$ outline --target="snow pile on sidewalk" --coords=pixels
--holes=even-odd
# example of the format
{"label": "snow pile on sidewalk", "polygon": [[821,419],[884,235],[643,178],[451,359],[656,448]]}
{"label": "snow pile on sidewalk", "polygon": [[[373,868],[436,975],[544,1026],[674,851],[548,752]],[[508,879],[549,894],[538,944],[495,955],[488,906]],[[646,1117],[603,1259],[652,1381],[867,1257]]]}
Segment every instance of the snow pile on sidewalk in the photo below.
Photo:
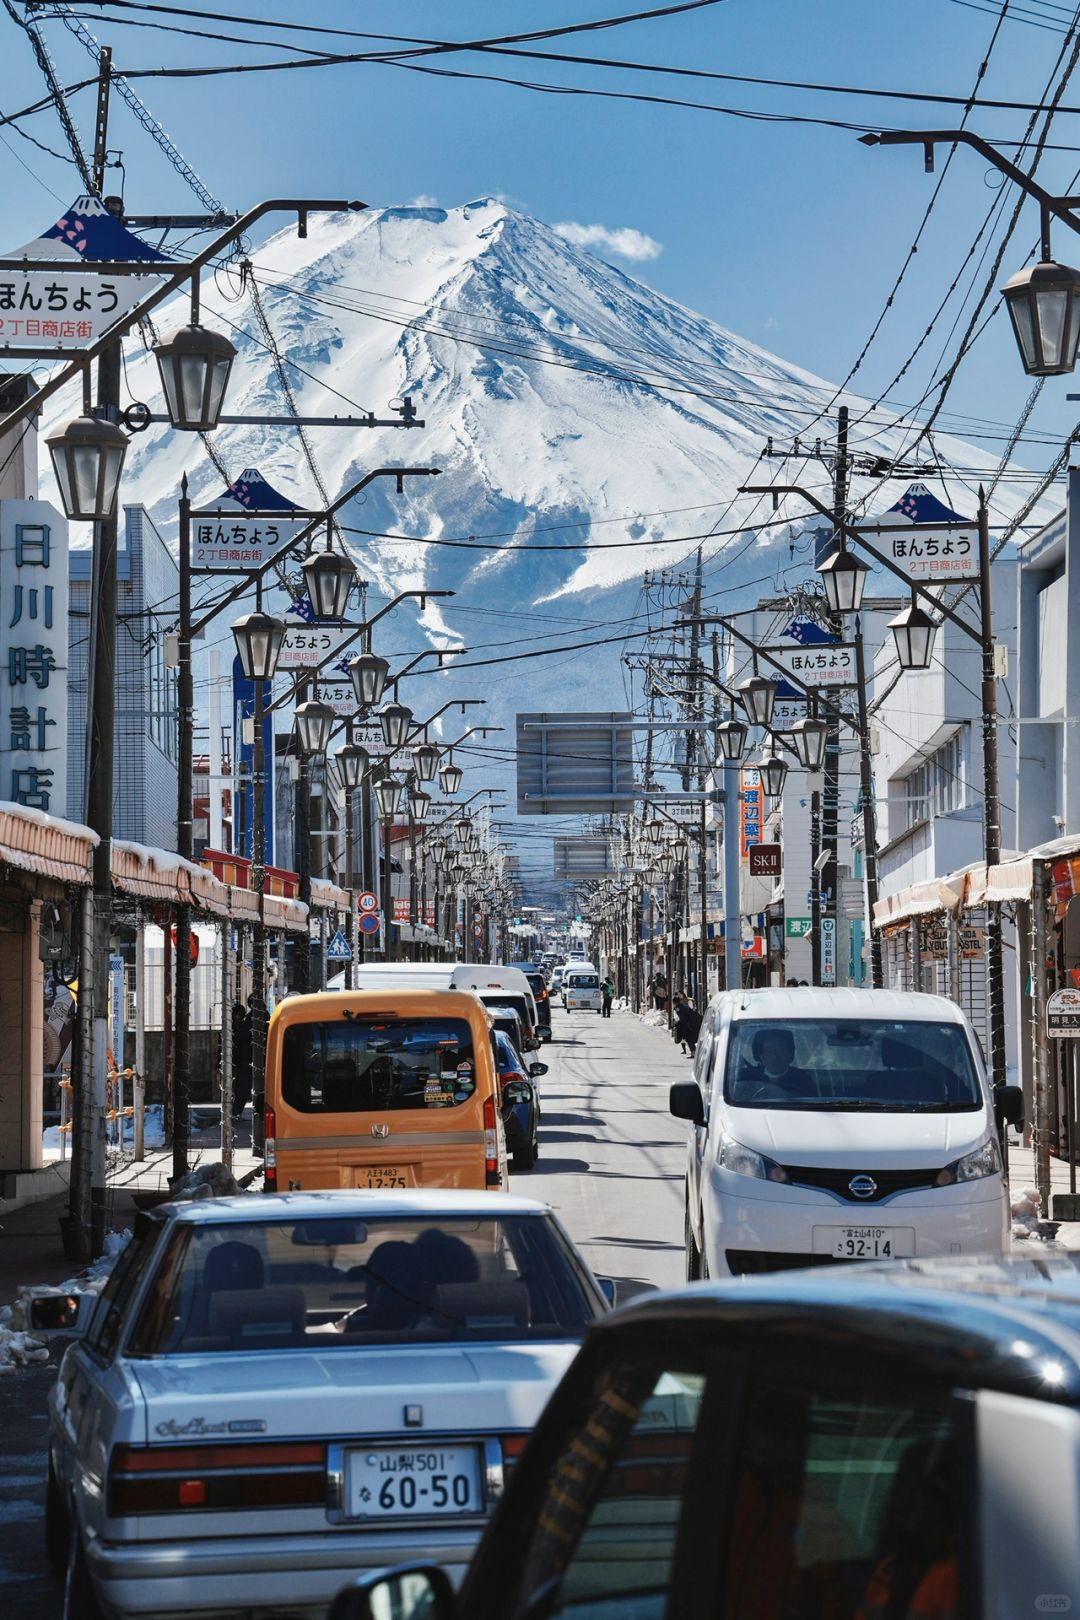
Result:
{"label": "snow pile on sidewalk", "polygon": [[1037,1188],[1027,1187],[1013,1193],[1011,1198],[1012,1236],[1014,1241],[1027,1240],[1038,1242],[1045,1249],[1066,1250],[1067,1246],[1055,1240],[1059,1223],[1042,1219],[1040,1212],[1040,1200]]}
{"label": "snow pile on sidewalk", "polygon": [[106,1234],[104,1253],[82,1273],[59,1284],[23,1285],[10,1306],[0,1306],[0,1377],[13,1375],[20,1367],[48,1361],[49,1354],[46,1344],[28,1331],[31,1303],[38,1298],[79,1294],[96,1294],[101,1291],[118,1258],[132,1235],[130,1230]]}
{"label": "snow pile on sidewalk", "polygon": [[665,1012],[657,1009],[643,1014],[639,1014],[639,1021],[648,1026],[667,1029],[667,1016]]}
{"label": "snow pile on sidewalk", "polygon": [[230,1197],[244,1194],[245,1190],[235,1178],[230,1170],[219,1162],[212,1162],[192,1169],[181,1179],[171,1191],[171,1202],[195,1201],[219,1197]]}

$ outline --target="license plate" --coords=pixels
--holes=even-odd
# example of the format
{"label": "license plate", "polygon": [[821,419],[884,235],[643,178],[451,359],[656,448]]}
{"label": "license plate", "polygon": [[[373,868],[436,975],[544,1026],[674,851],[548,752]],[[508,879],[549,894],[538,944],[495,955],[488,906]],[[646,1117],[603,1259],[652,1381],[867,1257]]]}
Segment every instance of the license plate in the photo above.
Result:
{"label": "license plate", "polygon": [[847,1227],[837,1226],[815,1226],[813,1230],[813,1252],[845,1260],[891,1259],[914,1256],[915,1251],[915,1233],[913,1228],[888,1228],[868,1226]]}
{"label": "license plate", "polygon": [[407,1188],[409,1184],[406,1168],[401,1166],[382,1165],[364,1167],[367,1188]]}
{"label": "license plate", "polygon": [[430,1445],[421,1447],[386,1447],[355,1449],[348,1454],[348,1500],[350,1517],[376,1519],[474,1515],[484,1512],[479,1447]]}

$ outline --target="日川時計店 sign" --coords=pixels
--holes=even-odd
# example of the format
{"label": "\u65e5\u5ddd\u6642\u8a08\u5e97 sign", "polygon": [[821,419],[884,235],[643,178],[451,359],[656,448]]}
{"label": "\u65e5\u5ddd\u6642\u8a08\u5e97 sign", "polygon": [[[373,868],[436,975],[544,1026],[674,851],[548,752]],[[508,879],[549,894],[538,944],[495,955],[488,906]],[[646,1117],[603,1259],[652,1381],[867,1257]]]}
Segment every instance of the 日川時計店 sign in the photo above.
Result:
{"label": "\u65e5\u5ddd\u6642\u8a08\u5e97 sign", "polygon": [[0,798],[51,814],[64,814],[67,803],[68,592],[68,546],[66,522],[59,512],[47,502],[8,499],[0,503],[0,620],[5,632],[0,654]]}

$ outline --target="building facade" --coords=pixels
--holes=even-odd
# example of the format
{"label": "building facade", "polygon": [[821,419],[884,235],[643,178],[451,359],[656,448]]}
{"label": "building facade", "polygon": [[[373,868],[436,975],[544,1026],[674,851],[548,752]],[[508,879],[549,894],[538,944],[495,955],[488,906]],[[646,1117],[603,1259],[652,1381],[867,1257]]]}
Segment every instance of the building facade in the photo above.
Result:
{"label": "building facade", "polygon": [[[167,665],[166,631],[176,620],[179,571],[173,556],[142,506],[126,506],[119,532],[114,763],[114,834],[118,838],[168,850],[176,847],[177,731],[176,671]],[[91,586],[91,552],[87,549],[69,553],[67,818],[84,821],[88,746],[93,746],[87,722]]]}

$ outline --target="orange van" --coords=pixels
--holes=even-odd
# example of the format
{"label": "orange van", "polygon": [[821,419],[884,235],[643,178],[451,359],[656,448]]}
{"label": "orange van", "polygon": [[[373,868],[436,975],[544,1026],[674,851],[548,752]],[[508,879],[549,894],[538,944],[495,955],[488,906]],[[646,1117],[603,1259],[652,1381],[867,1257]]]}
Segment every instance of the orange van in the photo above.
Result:
{"label": "orange van", "polygon": [[496,1063],[488,1014],[476,996],[463,990],[377,990],[339,991],[289,997],[275,1009],[268,1028],[265,1076],[265,1190],[443,1187],[498,1189],[507,1186],[507,1166]]}

